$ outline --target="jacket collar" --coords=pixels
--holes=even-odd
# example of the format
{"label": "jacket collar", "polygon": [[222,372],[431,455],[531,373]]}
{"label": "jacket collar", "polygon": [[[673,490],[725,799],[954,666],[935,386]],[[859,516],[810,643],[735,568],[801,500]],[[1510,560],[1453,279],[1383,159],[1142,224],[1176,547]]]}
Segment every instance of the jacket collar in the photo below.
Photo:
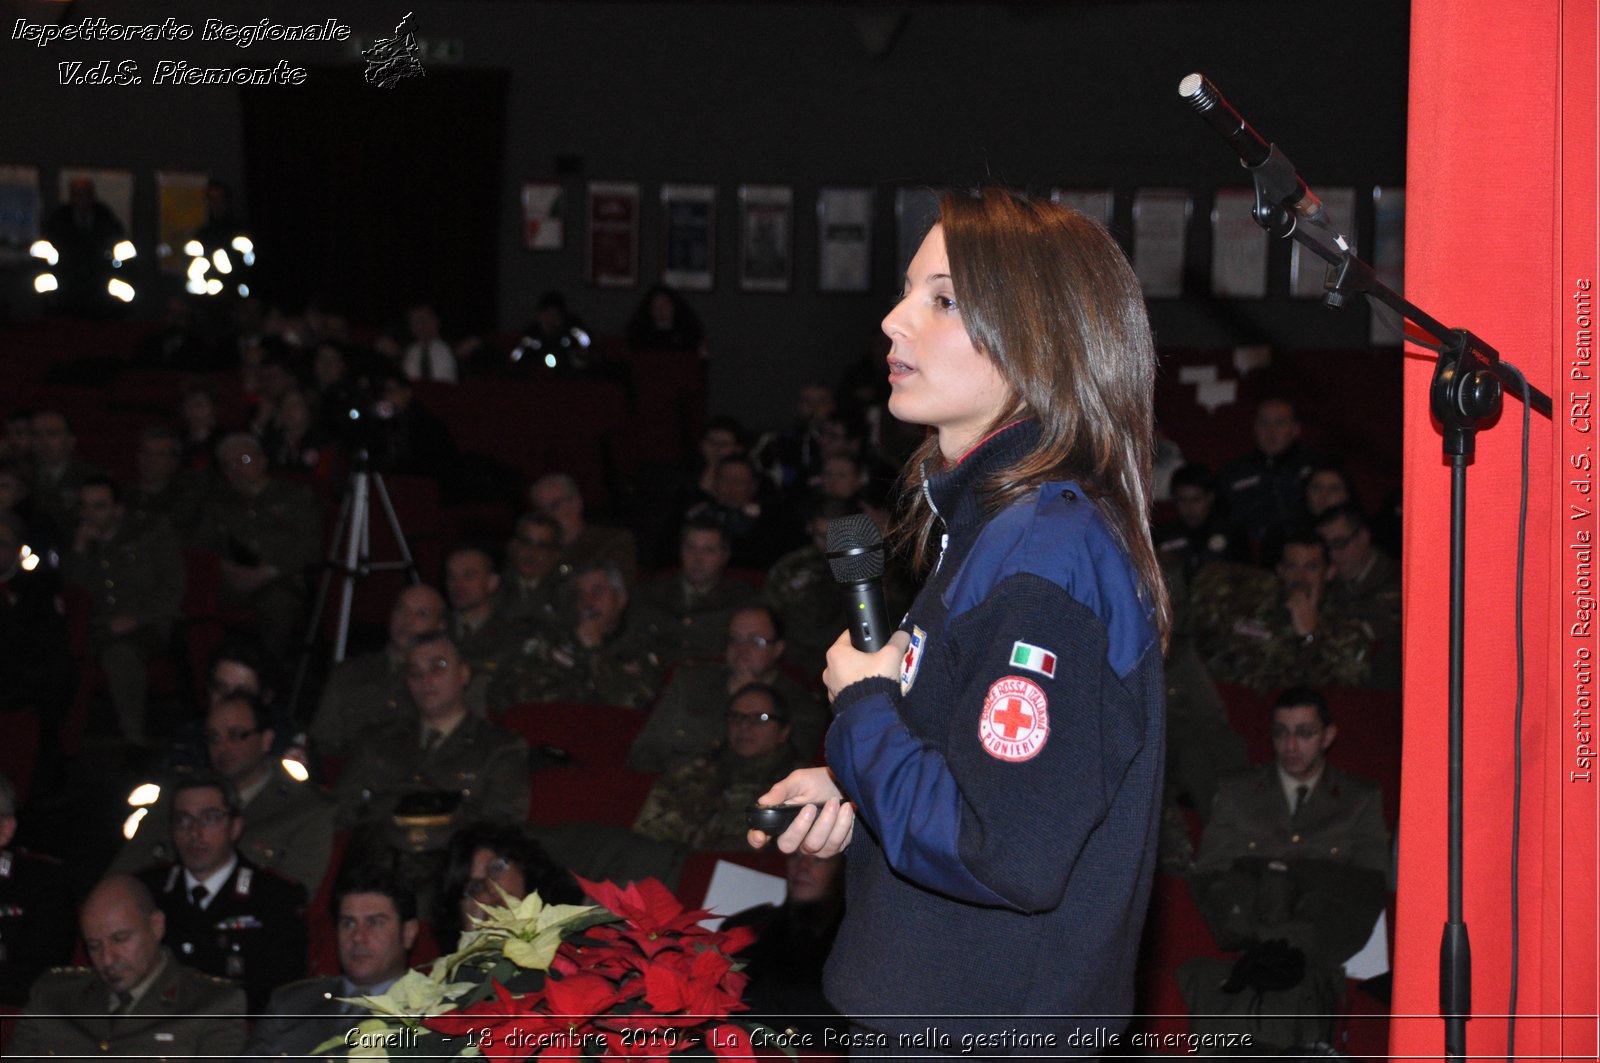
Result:
{"label": "jacket collar", "polygon": [[930,474],[924,464],[926,496],[948,531],[964,530],[981,522],[985,515],[980,486],[995,472],[1018,460],[1033,449],[1040,435],[1040,427],[1035,420],[1022,420],[1003,427],[981,441],[950,465]]}

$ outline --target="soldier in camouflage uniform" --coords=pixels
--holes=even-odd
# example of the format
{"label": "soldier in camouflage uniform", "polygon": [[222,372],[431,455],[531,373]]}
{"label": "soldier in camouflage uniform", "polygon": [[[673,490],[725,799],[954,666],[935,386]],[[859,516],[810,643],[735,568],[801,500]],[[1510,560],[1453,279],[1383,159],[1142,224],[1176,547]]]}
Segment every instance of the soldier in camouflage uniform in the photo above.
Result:
{"label": "soldier in camouflage uniform", "polygon": [[1193,627],[1197,648],[1216,681],[1239,683],[1263,690],[1299,683],[1351,686],[1363,684],[1370,673],[1371,636],[1364,624],[1330,606],[1325,597],[1329,566],[1324,543],[1311,532],[1288,537],[1275,576],[1260,569],[1220,562],[1204,567],[1195,577],[1191,590]]}
{"label": "soldier in camouflage uniform", "polygon": [[1315,529],[1327,547],[1333,574],[1325,593],[1330,606],[1366,624],[1374,644],[1370,686],[1397,690],[1400,684],[1401,586],[1399,565],[1375,545],[1365,517],[1358,507],[1346,502],[1329,508],[1316,518]]}
{"label": "soldier in camouflage uniform", "polygon": [[9,1046],[8,1057],[21,1060],[51,1056],[84,1058],[137,1057],[181,1058],[197,1062],[232,1060],[246,1043],[245,993],[233,983],[182,966],[161,943],[166,921],[144,886],[129,876],[110,876],[95,887],[84,905],[80,919],[91,967],[56,968],[37,979]]}
{"label": "soldier in camouflage uniform", "polygon": [[103,477],[86,480],[78,490],[79,523],[71,550],[62,561],[64,578],[86,590],[91,599],[89,654],[104,672],[125,740],[135,744],[145,741],[147,663],[167,651],[183,591],[185,564],[170,526],[160,516],[144,519],[128,514],[115,483]]}
{"label": "soldier in camouflage uniform", "polygon": [[536,631],[569,627],[575,618],[571,584],[572,571],[561,564],[561,529],[554,519],[539,513],[525,513],[517,518],[512,537],[507,545],[507,564],[502,574],[498,610],[513,622]]}
{"label": "soldier in camouflage uniform", "polygon": [[582,702],[643,708],[655,699],[660,683],[660,664],[653,649],[654,631],[639,610],[629,610],[625,578],[611,562],[602,562],[580,570],[572,581],[578,621],[566,630],[539,630],[528,638],[497,679],[490,691],[489,704],[498,711],[519,703],[558,701]]}
{"label": "soldier in camouflage uniform", "polygon": [[444,624],[445,602],[437,590],[422,583],[405,587],[398,595],[389,617],[389,642],[383,649],[341,662],[331,671],[311,726],[311,736],[320,755],[348,757],[362,737],[374,728],[415,712],[406,688],[404,669],[406,649],[414,638],[424,632],[438,629]]}
{"label": "soldier in camouflage uniform", "polygon": [[224,598],[255,611],[264,645],[280,660],[287,659],[296,637],[304,602],[306,570],[317,562],[321,538],[320,513],[310,488],[300,483],[269,478],[265,453],[256,437],[248,433],[234,433],[218,444],[217,454],[228,484],[214,492],[204,507],[194,545],[221,553]]}
{"label": "soldier in camouflage uniform", "polygon": [[795,767],[799,759],[790,743],[791,729],[781,696],[773,687],[753,683],[738,691],[727,704],[726,744],[707,756],[697,758],[662,776],[651,790],[633,829],[644,837],[683,844],[700,851],[741,850],[747,846],[746,808]]}

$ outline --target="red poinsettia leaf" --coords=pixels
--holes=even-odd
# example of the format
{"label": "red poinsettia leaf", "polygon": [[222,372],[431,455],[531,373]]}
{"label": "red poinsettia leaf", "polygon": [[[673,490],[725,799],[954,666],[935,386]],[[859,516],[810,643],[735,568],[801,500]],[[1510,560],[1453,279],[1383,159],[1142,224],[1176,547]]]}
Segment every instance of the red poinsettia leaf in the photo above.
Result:
{"label": "red poinsettia leaf", "polygon": [[737,953],[750,945],[756,940],[758,933],[754,927],[742,926],[725,931],[721,931],[716,934],[714,943],[716,947],[726,954]]}
{"label": "red poinsettia leaf", "polygon": [[552,1015],[586,1019],[604,1013],[618,998],[616,987],[606,978],[591,973],[580,973],[558,980],[551,979],[547,984],[545,998]]}

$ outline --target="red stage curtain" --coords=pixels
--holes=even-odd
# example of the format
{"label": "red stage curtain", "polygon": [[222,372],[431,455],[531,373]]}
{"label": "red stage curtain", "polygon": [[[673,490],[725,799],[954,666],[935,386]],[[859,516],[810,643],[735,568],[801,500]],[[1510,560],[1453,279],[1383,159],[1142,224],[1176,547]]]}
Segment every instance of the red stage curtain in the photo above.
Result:
{"label": "red stage curtain", "polygon": [[[1600,456],[1587,402],[1593,392],[1592,317],[1600,292],[1596,245],[1596,4],[1591,0],[1412,0],[1406,296],[1444,323],[1473,329],[1555,399],[1555,421],[1534,420],[1525,614],[1527,661],[1521,842],[1517,1056],[1556,1059],[1596,1059],[1596,811],[1600,782],[1595,750],[1592,610],[1593,474],[1572,464]],[[1414,357],[1406,374],[1406,721],[1392,1055],[1400,1059],[1442,1056],[1444,1026],[1438,1016],[1438,950],[1446,910],[1446,702],[1449,472],[1426,412],[1431,365]],[[1515,676],[1513,595],[1521,407],[1509,400],[1499,425],[1481,436],[1469,488],[1469,588],[1467,600],[1465,906],[1474,960],[1469,1056],[1503,1055],[1511,978],[1510,881]]]}

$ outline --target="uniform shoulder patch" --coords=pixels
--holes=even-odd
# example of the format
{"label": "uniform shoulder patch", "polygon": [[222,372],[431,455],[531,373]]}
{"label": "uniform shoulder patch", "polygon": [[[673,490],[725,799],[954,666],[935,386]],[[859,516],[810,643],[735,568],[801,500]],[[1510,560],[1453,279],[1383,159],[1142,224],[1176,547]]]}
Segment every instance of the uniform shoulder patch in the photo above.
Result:
{"label": "uniform shoulder patch", "polygon": [[993,683],[986,695],[979,723],[979,737],[985,751],[997,759],[1012,762],[1024,762],[1037,755],[1044,746],[1049,734],[1048,700],[1043,690],[1030,679],[1016,676],[1005,676]]}
{"label": "uniform shoulder patch", "polygon": [[926,632],[918,626],[913,625],[910,633],[911,640],[901,661],[900,686],[902,696],[908,694],[914,684],[927,639]]}
{"label": "uniform shoulder patch", "polygon": [[1054,678],[1057,664],[1057,655],[1042,647],[1018,640],[1014,642],[1009,662],[1011,666],[1034,672],[1049,678]]}

